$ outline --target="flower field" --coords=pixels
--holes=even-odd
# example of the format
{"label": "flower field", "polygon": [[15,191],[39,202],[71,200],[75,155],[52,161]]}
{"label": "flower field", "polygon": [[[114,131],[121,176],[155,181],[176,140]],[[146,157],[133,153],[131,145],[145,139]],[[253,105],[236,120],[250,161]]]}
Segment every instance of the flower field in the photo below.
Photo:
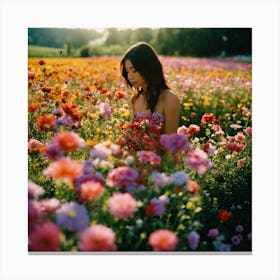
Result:
{"label": "flower field", "polygon": [[96,57],[92,58],[45,58],[41,59],[29,58],[28,64],[28,251],[205,251],[252,251],[252,245],[252,183],[251,179],[252,157],[251,149],[252,135],[252,122],[251,107],[252,99],[251,64],[209,59],[160,57],[167,80],[181,101],[181,118],[177,134],[161,135],[157,133],[162,121],[157,114],[131,123],[130,94],[126,90],[119,69],[120,57]]}

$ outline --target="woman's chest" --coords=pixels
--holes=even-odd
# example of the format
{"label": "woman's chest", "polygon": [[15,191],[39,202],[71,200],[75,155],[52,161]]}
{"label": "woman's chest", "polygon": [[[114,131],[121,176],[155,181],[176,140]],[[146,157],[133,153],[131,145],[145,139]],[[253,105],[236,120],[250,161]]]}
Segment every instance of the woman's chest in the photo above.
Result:
{"label": "woman's chest", "polygon": [[[147,103],[142,95],[140,95],[135,101],[133,106],[134,112],[145,113],[151,114],[151,110],[148,107]],[[159,100],[155,107],[155,108],[154,112],[157,113],[163,114],[163,108],[162,104]]]}

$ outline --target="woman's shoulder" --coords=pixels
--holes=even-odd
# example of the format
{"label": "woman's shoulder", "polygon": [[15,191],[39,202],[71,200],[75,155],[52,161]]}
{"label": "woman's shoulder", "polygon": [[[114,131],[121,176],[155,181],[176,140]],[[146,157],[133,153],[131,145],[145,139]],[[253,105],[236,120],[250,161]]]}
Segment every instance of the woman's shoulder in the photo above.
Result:
{"label": "woman's shoulder", "polygon": [[167,103],[171,102],[174,103],[174,102],[178,103],[179,101],[179,99],[174,91],[170,89],[166,89],[162,90],[160,95],[160,99],[163,103]]}

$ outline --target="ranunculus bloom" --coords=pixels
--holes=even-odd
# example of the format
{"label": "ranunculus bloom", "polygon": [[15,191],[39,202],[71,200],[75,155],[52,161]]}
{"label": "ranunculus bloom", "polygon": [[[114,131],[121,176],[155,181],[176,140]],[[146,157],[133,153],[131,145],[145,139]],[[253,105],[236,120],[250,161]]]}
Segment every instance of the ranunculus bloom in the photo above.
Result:
{"label": "ranunculus bloom", "polygon": [[237,133],[234,137],[236,141],[243,143],[245,141],[245,137],[243,133],[239,132],[240,133]]}
{"label": "ranunculus bloom", "polygon": [[189,146],[188,138],[185,135],[174,133],[170,134],[162,134],[160,138],[160,144],[164,146],[167,150],[167,151],[174,152],[181,152],[187,149]]}
{"label": "ranunculus bloom", "polygon": [[187,184],[188,188],[188,190],[191,194],[195,194],[199,192],[200,191],[202,187],[195,181],[191,180],[189,180]]}
{"label": "ranunculus bloom", "polygon": [[28,149],[30,153],[32,152],[36,152],[41,150],[40,149],[45,145],[43,143],[36,139],[30,139],[30,141],[28,143]]}
{"label": "ranunculus bloom", "polygon": [[46,222],[43,224],[38,226],[33,230],[29,236],[29,249],[32,251],[58,251],[60,248],[61,240],[61,236],[62,234],[59,227],[53,223],[51,222]]}
{"label": "ranunculus bloom", "polygon": [[252,127],[248,127],[244,130],[247,135],[252,135]]}
{"label": "ranunculus bloom", "polygon": [[36,121],[39,131],[43,130],[54,129],[54,123],[56,119],[54,115],[50,114],[43,114],[45,115],[41,115],[36,118]]}
{"label": "ranunculus bloom", "polygon": [[204,175],[205,172],[212,167],[212,163],[211,162],[208,158],[208,156],[204,151],[197,148],[196,148],[189,151],[185,159],[185,161],[191,169],[193,169],[197,171],[199,175]]}
{"label": "ranunculus bloom", "polygon": [[74,151],[85,146],[85,141],[76,133],[72,131],[63,131],[63,132],[56,133],[58,134],[53,138],[52,143],[52,144],[56,145],[64,152]]}
{"label": "ranunculus bloom", "polygon": [[84,230],[81,234],[79,239],[78,246],[79,250],[84,251],[112,251],[116,250],[115,240],[116,236],[115,232],[111,229],[103,225],[97,224],[89,227]]}
{"label": "ranunculus bloom", "polygon": [[227,144],[227,149],[231,151],[234,151],[239,152],[243,150],[244,149],[244,145],[243,144],[235,143],[237,142],[232,142]]}
{"label": "ranunculus bloom", "polygon": [[133,216],[137,206],[137,201],[128,193],[114,193],[112,197],[110,198],[108,202],[109,206],[109,212],[113,215],[121,219],[126,219]]}
{"label": "ranunculus bloom", "polygon": [[239,159],[237,163],[237,165],[239,168],[243,168],[244,167],[244,163],[246,159],[247,158],[241,158],[243,159]]}
{"label": "ranunculus bloom", "polygon": [[111,117],[112,111],[110,104],[105,102],[101,102],[99,105],[99,109],[102,116],[104,116],[105,119],[109,119]]}
{"label": "ranunculus bloom", "polygon": [[80,192],[80,197],[81,201],[85,201],[89,203],[91,203],[97,199],[102,195],[103,191],[103,187],[101,183],[96,181],[87,181],[82,184],[81,185],[79,190]]}
{"label": "ranunculus bloom", "polygon": [[138,159],[145,164],[148,163],[152,166],[160,165],[161,161],[161,157],[155,154],[154,152],[150,151],[138,151],[137,154]]}
{"label": "ranunculus bloom", "polygon": [[171,251],[175,250],[176,246],[178,242],[178,239],[177,234],[167,229],[160,229],[151,233],[149,237],[149,243],[155,251]]}
{"label": "ranunculus bloom", "polygon": [[33,199],[31,198],[36,199],[40,198],[38,197],[44,194],[45,192],[44,188],[35,183],[31,180],[28,180],[28,198]]}
{"label": "ranunculus bloom", "polygon": [[56,161],[51,163],[43,172],[44,175],[52,178],[64,180],[64,181],[72,183],[74,179],[82,175],[83,171],[83,165],[72,159],[68,157],[63,157]]}
{"label": "ranunculus bloom", "polygon": [[230,213],[226,210],[220,210],[219,214],[218,212],[218,217],[222,222],[226,222],[230,217]]}
{"label": "ranunculus bloom", "polygon": [[114,169],[108,174],[107,178],[109,183],[114,185],[118,185],[119,186],[124,187],[130,184],[134,183],[138,176],[138,172],[132,168],[131,167],[121,166],[123,167],[118,167]]}

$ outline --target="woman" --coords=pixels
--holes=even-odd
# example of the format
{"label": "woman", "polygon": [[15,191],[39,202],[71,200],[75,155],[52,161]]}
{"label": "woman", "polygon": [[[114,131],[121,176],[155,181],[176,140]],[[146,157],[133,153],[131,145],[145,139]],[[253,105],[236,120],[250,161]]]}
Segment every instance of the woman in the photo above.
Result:
{"label": "woman", "polygon": [[132,105],[135,118],[157,116],[163,116],[163,122],[161,134],[167,134],[176,133],[178,127],[180,112],[180,103],[178,98],[172,90],[168,86],[165,80],[161,63],[154,49],[148,44],[144,42],[139,42],[128,49],[124,55],[120,63],[122,76],[123,76],[128,87],[136,91],[132,98]]}

